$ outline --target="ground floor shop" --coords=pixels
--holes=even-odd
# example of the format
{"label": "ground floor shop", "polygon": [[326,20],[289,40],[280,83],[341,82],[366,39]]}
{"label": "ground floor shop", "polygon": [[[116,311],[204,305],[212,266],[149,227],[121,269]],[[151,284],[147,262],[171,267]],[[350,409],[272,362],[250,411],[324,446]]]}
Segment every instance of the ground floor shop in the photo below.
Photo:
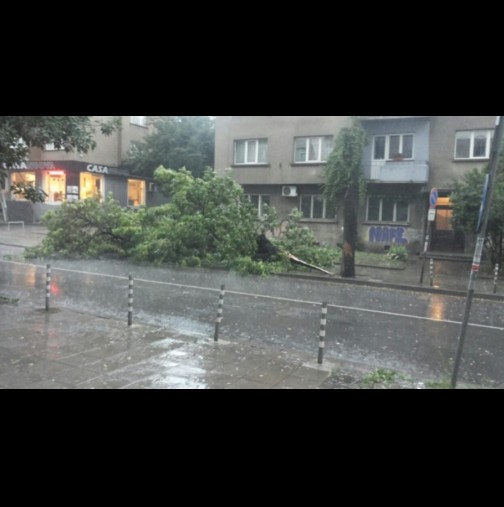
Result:
{"label": "ground floor shop", "polygon": [[[38,186],[47,194],[46,203],[54,205],[59,203],[90,199],[101,201],[110,193],[124,206],[138,207],[148,205],[148,198],[149,182],[144,179],[133,176],[127,171],[119,168],[79,162],[59,162],[27,162],[19,165],[9,171],[7,188],[21,183]],[[11,192],[10,199],[19,200],[23,198]]]}
{"label": "ground floor shop", "polygon": [[126,170],[116,167],[88,163],[80,161],[63,161],[41,162],[29,161],[17,165],[8,171],[8,177],[5,185],[6,191],[6,199],[12,203],[11,208],[16,208],[15,204],[25,199],[11,191],[10,187],[22,184],[36,186],[42,189],[47,195],[45,203],[34,205],[34,221],[38,221],[45,212],[54,208],[65,202],[72,202],[89,199],[94,199],[101,202],[110,194],[123,206],[136,209],[145,206],[159,205],[167,201],[160,193],[152,181],[132,175]]}
{"label": "ground floor shop", "polygon": [[[423,249],[425,231],[429,226],[428,217],[430,189],[421,184],[368,184],[366,199],[359,205],[358,228],[360,246],[367,250],[382,252],[388,250],[393,244],[405,246],[411,253],[420,253]],[[263,214],[266,205],[276,207],[281,224],[275,234],[282,234],[286,229],[290,212],[294,209],[301,211],[304,217],[302,223],[311,229],[320,243],[336,246],[343,242],[343,202],[331,207],[323,197],[321,185],[311,185],[283,186],[277,185],[245,185],[244,190],[255,207],[259,217]],[[439,194],[436,218],[432,225],[432,239],[431,250],[454,252],[463,252],[467,242],[463,233],[455,230],[452,221],[452,209],[449,190],[442,190]]]}

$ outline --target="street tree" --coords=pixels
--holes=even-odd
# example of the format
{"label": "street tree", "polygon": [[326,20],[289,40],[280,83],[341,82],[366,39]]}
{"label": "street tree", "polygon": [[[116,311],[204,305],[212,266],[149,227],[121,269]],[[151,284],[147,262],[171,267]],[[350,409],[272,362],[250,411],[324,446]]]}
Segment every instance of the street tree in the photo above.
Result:
{"label": "street tree", "polygon": [[355,278],[355,252],[358,234],[357,230],[358,220],[359,195],[363,200],[365,193],[365,184],[362,169],[362,154],[367,141],[366,133],[357,119],[353,119],[352,127],[347,127],[342,129],[336,139],[334,149],[328,159],[325,170],[324,195],[330,205],[334,206],[343,197],[343,248],[341,268],[341,276],[348,278]]}
{"label": "street tree", "polygon": [[43,148],[48,143],[53,143],[57,149],[63,149],[68,152],[74,150],[84,153],[96,148],[96,142],[93,137],[98,127],[104,135],[110,135],[119,125],[117,118],[105,122],[96,120],[90,116],[0,116],[0,177],[4,179],[7,169],[22,162],[27,158],[30,148],[34,147]]}
{"label": "street tree", "polygon": [[160,166],[173,168],[177,170],[185,167],[194,177],[201,177],[207,167],[212,167],[214,163],[214,122],[212,118],[207,116],[167,116],[159,117],[153,121],[154,131],[142,141],[133,144],[129,159],[125,163],[134,173],[146,177],[152,177],[156,169]]}
{"label": "street tree", "polygon": [[[474,235],[476,232],[483,188],[486,174],[488,174],[488,167],[481,170],[474,169],[460,180],[455,183],[454,190],[450,197],[453,204],[453,222],[455,227],[462,229],[464,233]],[[502,158],[494,186],[492,206],[490,212],[485,242],[492,264],[502,265],[504,258],[503,244],[504,236],[504,166]]]}

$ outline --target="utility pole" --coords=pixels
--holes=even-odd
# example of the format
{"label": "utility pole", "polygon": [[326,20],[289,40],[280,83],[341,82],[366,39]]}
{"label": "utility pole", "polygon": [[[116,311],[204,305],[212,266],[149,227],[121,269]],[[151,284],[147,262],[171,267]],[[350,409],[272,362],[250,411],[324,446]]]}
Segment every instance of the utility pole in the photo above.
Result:
{"label": "utility pole", "polygon": [[489,174],[484,189],[478,224],[476,247],[468,285],[468,290],[465,309],[452,378],[451,383],[451,388],[455,390],[467,330],[471,307],[475,289],[475,282],[480,269],[481,261],[488,223],[490,209],[492,204],[493,192],[498,168],[504,130],[504,116],[498,116],[492,147],[489,169]]}

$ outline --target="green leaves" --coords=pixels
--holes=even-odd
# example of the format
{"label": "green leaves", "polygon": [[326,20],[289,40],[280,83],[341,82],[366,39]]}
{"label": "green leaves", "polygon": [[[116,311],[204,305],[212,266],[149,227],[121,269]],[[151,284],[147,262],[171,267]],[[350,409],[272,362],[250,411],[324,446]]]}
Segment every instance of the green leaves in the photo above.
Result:
{"label": "green leaves", "polygon": [[19,195],[33,203],[37,203],[38,202],[43,203],[48,196],[48,194],[40,188],[29,183],[20,182],[13,185],[11,185],[10,189],[15,195]]}
{"label": "green leaves", "polygon": [[86,153],[96,147],[94,136],[96,128],[100,128],[105,135],[109,135],[119,127],[119,119],[115,118],[106,122],[94,120],[89,116],[0,116],[0,183],[5,176],[5,171],[3,164],[8,168],[25,160],[31,147],[44,148],[46,143],[54,143],[57,148],[61,148],[67,151],[75,150]]}
{"label": "green leaves", "polygon": [[[453,224],[468,234],[475,235],[481,202],[482,190],[487,169],[480,170],[474,169],[460,180],[455,183],[455,189],[451,196],[451,200],[453,204]],[[504,224],[504,167],[501,159],[501,166],[494,184],[492,205],[490,212],[487,232],[486,245],[490,254],[492,264],[499,263],[500,265],[504,261],[503,248]]]}
{"label": "green leaves", "polygon": [[367,142],[367,136],[365,132],[358,122],[354,122],[352,127],[342,129],[336,139],[334,149],[329,158],[325,168],[325,173],[324,196],[330,202],[335,204],[338,198],[343,196],[351,184],[363,186],[364,179],[362,173],[362,156],[363,150]]}
{"label": "green leaves", "polygon": [[131,151],[129,160],[126,162],[133,172],[151,178],[158,166],[171,167],[177,170],[183,167],[196,177],[201,177],[207,167],[213,166],[214,160],[214,122],[209,116],[170,116],[157,119],[154,123],[155,130],[143,141],[135,144]]}
{"label": "green leaves", "polygon": [[74,203],[64,203],[59,211],[47,214],[44,220],[49,229],[49,233],[41,248],[32,250],[31,256],[48,256],[55,255],[91,257],[99,255],[117,255],[131,257],[139,261],[170,262],[191,266],[207,263],[217,263],[229,266],[237,257],[254,256],[256,249],[256,223],[252,208],[244,197],[242,188],[229,177],[217,177],[213,172],[206,173],[202,179],[196,179],[187,171],[174,171],[169,169],[159,168],[157,172],[158,181],[171,200],[169,204],[160,207],[140,210],[136,212],[122,208],[110,196],[104,204],[91,200]]}

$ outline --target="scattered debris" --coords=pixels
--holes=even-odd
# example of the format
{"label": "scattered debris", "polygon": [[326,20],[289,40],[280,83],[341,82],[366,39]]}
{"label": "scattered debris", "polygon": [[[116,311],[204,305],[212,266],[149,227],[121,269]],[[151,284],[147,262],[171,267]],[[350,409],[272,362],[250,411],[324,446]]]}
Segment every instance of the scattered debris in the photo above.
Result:
{"label": "scattered debris", "polygon": [[2,296],[0,296],[0,304],[9,304],[14,305],[18,303],[19,299],[15,298],[10,298]]}

